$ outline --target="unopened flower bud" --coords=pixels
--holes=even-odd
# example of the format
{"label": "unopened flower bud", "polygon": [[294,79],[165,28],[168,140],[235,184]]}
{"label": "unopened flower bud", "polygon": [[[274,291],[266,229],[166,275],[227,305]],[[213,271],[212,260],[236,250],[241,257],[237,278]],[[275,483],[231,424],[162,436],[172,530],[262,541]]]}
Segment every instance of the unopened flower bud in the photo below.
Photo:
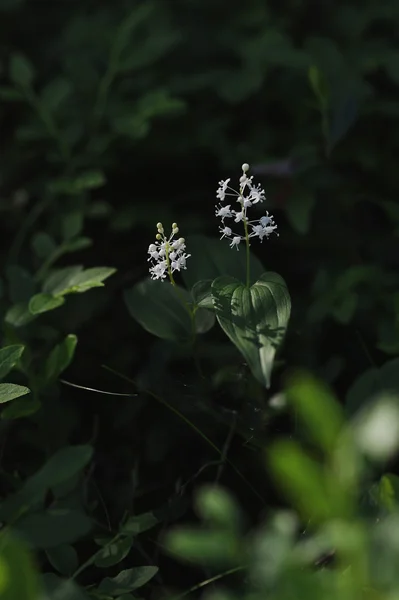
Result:
{"label": "unopened flower bud", "polygon": [[172,229],[177,229],[178,225],[177,227],[177,223],[173,222],[175,223],[172,223]]}
{"label": "unopened flower bud", "polygon": [[158,241],[162,239],[161,233],[160,235],[159,232],[156,236],[156,238]]}
{"label": "unopened flower bud", "polygon": [[244,163],[242,166],[242,170],[245,174],[249,169],[250,168],[248,163]]}

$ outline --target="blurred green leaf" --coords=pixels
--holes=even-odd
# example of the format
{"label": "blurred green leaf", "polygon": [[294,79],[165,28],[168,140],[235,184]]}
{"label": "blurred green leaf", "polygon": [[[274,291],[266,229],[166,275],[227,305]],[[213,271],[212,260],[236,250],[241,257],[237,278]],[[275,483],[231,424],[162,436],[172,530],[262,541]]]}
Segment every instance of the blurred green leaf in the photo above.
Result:
{"label": "blurred green leaf", "polygon": [[142,514],[129,517],[127,521],[124,523],[120,529],[120,532],[126,534],[134,536],[153,528],[161,521],[151,512],[143,513]]}
{"label": "blurred green leaf", "polygon": [[119,539],[112,543],[105,546],[96,556],[95,561],[95,565],[100,568],[107,568],[111,566],[115,565],[122,561],[129,553],[131,549],[132,545],[132,539],[128,537],[124,537],[123,539]]}
{"label": "blurred green leaf", "polygon": [[192,323],[188,310],[184,304],[190,302],[190,295],[185,289],[163,282],[148,279],[139,283],[124,293],[124,299],[130,314],[146,331],[163,339],[180,342],[189,342],[192,338]]}
{"label": "blurred green leaf", "polygon": [[83,226],[83,215],[82,211],[77,210],[67,213],[62,219],[62,235],[64,241],[68,241],[77,236],[81,233]]}
{"label": "blurred green leaf", "polygon": [[70,334],[65,337],[63,341],[54,348],[47,359],[45,364],[44,375],[46,383],[56,380],[61,373],[67,368],[73,359],[77,343],[77,336]]}
{"label": "blurred green leaf", "polygon": [[22,93],[16,89],[10,86],[0,86],[0,101],[6,101],[10,102],[23,101],[24,97]]}
{"label": "blurred green leaf", "polygon": [[230,277],[221,277],[214,280],[212,284],[212,295],[216,316],[220,325],[226,334],[244,356],[253,374],[263,386],[269,387],[275,353],[283,338],[289,320],[291,304],[287,288],[283,279],[275,273],[270,272],[263,274],[261,278],[249,288],[237,280]]}
{"label": "blurred green leaf", "polygon": [[30,299],[28,307],[30,314],[36,315],[51,311],[59,307],[65,303],[64,297],[60,296],[53,296],[52,294],[40,293],[35,295]]}
{"label": "blurred green leaf", "polygon": [[332,452],[337,442],[338,436],[342,430],[344,425],[344,416],[341,407],[326,385],[314,379],[312,376],[305,373],[299,373],[290,378],[288,387],[286,391],[288,401],[291,403],[296,415],[302,422],[308,434],[314,442],[318,444],[321,449],[328,453]]}
{"label": "blurred green leaf", "polygon": [[152,566],[143,566],[121,571],[116,577],[111,578],[107,577],[100,584],[97,589],[102,594],[107,594],[113,597],[135,590],[143,586],[153,578],[158,571],[158,567]]}
{"label": "blurred green leaf", "polygon": [[199,281],[192,287],[191,293],[194,303],[199,307],[205,308],[210,310],[214,310],[212,299],[212,293],[211,289],[212,283],[212,279],[205,280]]}
{"label": "blurred green leaf", "polygon": [[52,237],[48,233],[40,231],[40,232],[35,233],[32,239],[32,247],[37,257],[41,259],[45,259],[54,253],[57,247],[56,243]]}
{"label": "blurred green leaf", "polygon": [[29,515],[18,520],[16,528],[21,535],[31,544],[36,548],[45,549],[72,543],[86,535],[92,529],[92,523],[91,519],[78,509],[59,509],[53,508],[43,512]]}
{"label": "blurred green leaf", "polygon": [[43,89],[41,93],[41,100],[42,104],[46,107],[46,109],[52,112],[57,110],[62,103],[71,95],[72,91],[72,87],[71,83],[66,79],[62,77],[57,77],[49,82]]}
{"label": "blurred green leaf", "polygon": [[328,85],[326,80],[323,75],[320,71],[317,66],[313,65],[314,66],[309,67],[308,74],[308,78],[312,89],[315,95],[318,100],[320,108],[324,111],[327,109],[329,101],[329,96]]}
{"label": "blurred green leaf", "polygon": [[57,270],[46,279],[43,285],[43,292],[57,296],[62,296],[73,293],[81,293],[95,287],[103,287],[103,281],[116,272],[116,269],[107,267],[101,267],[86,269],[84,271],[82,266],[74,266]]}
{"label": "blurred green leaf", "polygon": [[[30,506],[42,501],[47,491],[70,479],[84,468],[92,458],[93,448],[87,445],[62,447],[34,474],[26,480],[20,490],[6,499],[0,506],[0,519],[7,520],[11,519],[15,513]],[[55,544],[68,543],[69,539]],[[55,514],[59,519],[60,512]]]}
{"label": "blurred green leaf", "polygon": [[3,531],[1,535],[0,544],[0,596],[2,600],[37,600],[41,594],[38,572],[34,564],[31,556],[24,544],[19,540],[11,536],[8,531]]}
{"label": "blurred green leaf", "polygon": [[4,408],[1,413],[1,418],[4,420],[13,420],[29,416],[37,412],[41,408],[41,403],[38,398],[29,396],[15,399],[13,402]]}
{"label": "blurred green leaf", "polygon": [[63,579],[53,573],[45,573],[42,577],[43,582],[47,595],[44,600],[89,600],[90,596],[87,595],[86,591],[81,588],[73,579]]}
{"label": "blurred green leaf", "polygon": [[304,453],[297,443],[286,440],[273,443],[268,453],[270,468],[279,486],[303,518],[310,519],[315,522],[322,522],[332,518],[344,515],[349,509],[346,497],[339,485],[333,478],[331,472],[326,472],[321,465]]}
{"label": "blurred green leaf", "polygon": [[32,83],[34,79],[35,75],[33,66],[27,58],[21,54],[17,53],[11,56],[10,63],[9,71],[10,77],[13,83],[22,87],[29,87]]}
{"label": "blurred green leaf", "polygon": [[10,401],[30,393],[29,388],[19,385],[8,383],[0,383],[0,404],[6,403]]}
{"label": "blurred green leaf", "polygon": [[182,527],[169,530],[164,538],[164,545],[168,551],[172,556],[181,560],[190,562],[201,565],[217,567],[239,565],[241,560],[243,549],[241,541],[230,531],[224,530],[205,529]]}
{"label": "blurred green leaf", "polygon": [[59,546],[53,547],[46,550],[46,555],[51,565],[61,574],[67,576],[71,576],[75,572],[78,567],[78,556],[76,550],[70,545],[65,544]]}
{"label": "blurred green leaf", "polygon": [[241,520],[241,512],[237,503],[233,498],[230,492],[220,486],[212,485],[214,486],[204,486],[199,489],[196,495],[195,503],[199,516],[211,526],[224,528],[231,531],[235,531],[240,528]]}
{"label": "blurred green leaf", "polygon": [[77,195],[88,190],[96,189],[103,186],[106,181],[104,173],[98,170],[94,170],[85,172],[74,178],[61,178],[54,180],[49,183],[49,188],[51,192],[59,194],[72,195]]}
{"label": "blurred green leaf", "polygon": [[24,350],[24,346],[19,344],[8,346],[0,349],[0,379],[3,379],[11,370],[16,364],[19,360]]}

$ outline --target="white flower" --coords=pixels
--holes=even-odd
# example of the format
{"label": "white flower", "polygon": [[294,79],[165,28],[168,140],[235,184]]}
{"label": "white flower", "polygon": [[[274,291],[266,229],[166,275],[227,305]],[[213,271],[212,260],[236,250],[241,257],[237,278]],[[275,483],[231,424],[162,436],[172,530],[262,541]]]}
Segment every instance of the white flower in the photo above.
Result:
{"label": "white flower", "polygon": [[172,226],[172,232],[168,239],[165,235],[162,224],[158,222],[157,227],[156,243],[150,244],[148,251],[149,256],[148,261],[152,262],[149,270],[152,280],[162,280],[169,276],[172,283],[174,283],[172,275],[175,270],[186,269],[186,261],[191,255],[184,252],[186,248],[185,239],[181,238],[174,240],[174,236],[180,231],[175,223]]}
{"label": "white flower", "polygon": [[251,185],[250,190],[250,194],[249,198],[253,204],[255,204],[259,202],[263,202],[264,199],[265,201],[265,191],[261,187],[259,183],[256,187]]}
{"label": "white flower", "polygon": [[189,254],[184,254],[174,259],[176,260],[172,260],[171,265],[172,273],[176,270],[180,271],[182,269],[186,269],[186,259],[192,255]]}
{"label": "white flower", "polygon": [[150,268],[151,279],[155,280],[159,279],[163,279],[166,278],[167,265],[166,260],[164,260],[157,263]]}
{"label": "white flower", "polygon": [[[238,248],[241,241],[245,241],[249,243],[248,239],[257,236],[262,242],[265,237],[268,238],[277,228],[273,218],[268,212],[258,220],[254,221],[248,218],[248,211],[253,205],[265,201],[265,192],[260,184],[254,184],[252,176],[248,177],[247,172],[250,166],[246,163],[242,164],[242,174],[239,180],[239,189],[235,190],[228,185],[230,179],[223,180],[219,182],[219,187],[216,194],[219,199],[223,201],[226,196],[233,196],[240,205],[240,210],[232,210],[231,205],[223,206],[220,204],[216,205],[215,215],[222,220],[222,226],[218,228],[221,234],[221,238],[226,237],[230,242],[230,246]],[[243,223],[245,232],[251,231],[244,235],[240,235],[227,226],[225,226],[225,220],[233,218],[235,223]]]}
{"label": "white flower", "polygon": [[222,220],[223,222],[224,220],[224,219],[232,216],[232,213],[230,209],[230,205],[224,206],[219,205],[219,206],[215,207],[217,208],[216,212],[216,216],[220,217]]}
{"label": "white flower", "polygon": [[148,261],[153,260],[151,259],[157,260],[159,256],[158,249],[156,245],[155,244],[151,244],[149,247],[148,252],[150,255],[150,257],[148,259]]}
{"label": "white flower", "polygon": [[274,224],[274,222],[273,217],[270,217],[268,212],[265,214],[267,215],[260,218],[260,224],[264,227],[268,226],[270,224]]}
{"label": "white flower", "polygon": [[226,190],[230,181],[230,178],[227,178],[229,179],[219,181],[219,187],[216,195],[219,200],[224,201],[226,193]]}
{"label": "white flower", "polygon": [[227,227],[219,227],[219,231],[223,234],[220,239],[221,239],[226,236],[231,236],[232,232],[231,228]]}
{"label": "white flower", "polygon": [[242,238],[240,237],[242,236],[234,236],[231,242],[230,247],[232,247],[236,246],[237,250],[239,249],[238,246],[240,243]]}

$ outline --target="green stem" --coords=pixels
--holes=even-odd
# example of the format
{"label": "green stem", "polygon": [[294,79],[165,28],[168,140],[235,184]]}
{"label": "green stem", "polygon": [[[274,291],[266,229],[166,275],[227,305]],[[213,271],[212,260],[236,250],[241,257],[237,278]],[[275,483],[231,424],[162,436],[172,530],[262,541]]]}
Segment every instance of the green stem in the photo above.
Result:
{"label": "green stem", "polygon": [[171,599],[173,600],[180,600],[183,598],[196,591],[223,578],[238,572],[245,569],[247,566],[239,566],[230,569],[224,572],[214,576],[197,584],[179,595]]}
{"label": "green stem", "polygon": [[250,286],[250,244],[249,239],[248,226],[246,216],[243,220],[244,226],[246,245],[246,284],[249,289]]}

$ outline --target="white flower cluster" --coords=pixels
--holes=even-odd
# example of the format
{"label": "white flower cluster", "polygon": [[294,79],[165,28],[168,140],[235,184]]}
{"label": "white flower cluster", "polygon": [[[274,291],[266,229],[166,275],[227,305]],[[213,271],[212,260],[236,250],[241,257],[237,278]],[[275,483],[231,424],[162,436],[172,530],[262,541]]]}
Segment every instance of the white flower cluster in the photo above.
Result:
{"label": "white flower cluster", "polygon": [[[216,205],[216,216],[221,218],[222,224],[218,229],[222,234],[221,238],[225,237],[231,241],[230,246],[238,248],[240,242],[248,238],[257,237],[262,241],[264,237],[268,238],[277,228],[272,215],[266,211],[266,215],[255,221],[248,220],[247,215],[247,211],[249,207],[265,200],[265,193],[260,185],[254,185],[252,181],[253,177],[248,177],[246,173],[249,169],[249,165],[245,162],[242,166],[243,173],[239,181],[239,192],[229,186],[230,178],[219,182],[219,187],[216,195],[220,203]],[[235,223],[243,222],[246,235],[240,235],[234,232],[230,227],[225,225],[224,220],[233,218]],[[226,206],[222,204],[228,196],[234,197],[240,205],[240,209],[236,210],[232,209],[230,204]]]}
{"label": "white flower cluster", "polygon": [[173,283],[172,273],[186,268],[186,259],[192,255],[185,253],[186,246],[184,238],[173,239],[175,235],[180,231],[176,223],[172,223],[172,232],[168,239],[165,235],[162,223],[157,223],[157,229],[156,242],[150,245],[148,250],[150,265],[149,272],[150,270],[151,279],[155,280],[159,279],[163,281],[168,275]]}

